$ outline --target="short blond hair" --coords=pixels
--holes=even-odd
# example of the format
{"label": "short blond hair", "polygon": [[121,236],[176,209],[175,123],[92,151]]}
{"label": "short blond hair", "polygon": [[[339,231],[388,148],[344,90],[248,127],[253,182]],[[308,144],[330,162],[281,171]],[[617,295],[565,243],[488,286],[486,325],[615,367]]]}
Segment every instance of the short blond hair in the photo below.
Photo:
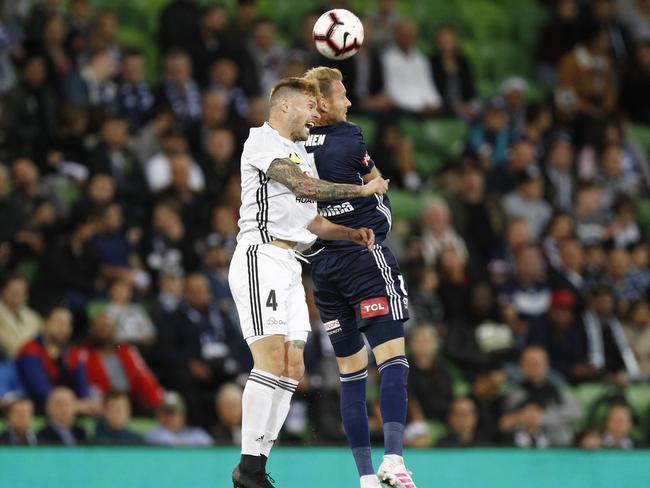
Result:
{"label": "short blond hair", "polygon": [[303,75],[305,79],[311,80],[317,82],[322,96],[325,98],[329,98],[331,91],[333,81],[342,81],[343,77],[341,72],[339,69],[323,66],[319,66],[309,70]]}
{"label": "short blond hair", "polygon": [[276,83],[271,92],[270,99],[270,104],[272,108],[282,97],[290,92],[297,92],[318,99],[320,96],[319,85],[314,81],[299,77],[291,77],[282,79]]}

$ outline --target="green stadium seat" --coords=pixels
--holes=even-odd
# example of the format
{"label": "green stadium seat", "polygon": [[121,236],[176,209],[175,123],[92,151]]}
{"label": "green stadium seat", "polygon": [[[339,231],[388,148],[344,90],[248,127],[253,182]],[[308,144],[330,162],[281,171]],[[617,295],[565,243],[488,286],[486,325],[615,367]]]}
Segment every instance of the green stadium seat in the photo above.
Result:
{"label": "green stadium seat", "polygon": [[388,194],[392,205],[393,220],[400,220],[405,219],[410,220],[415,219],[419,219],[422,213],[424,201],[424,198],[419,194],[403,190],[395,190],[391,189]]}
{"label": "green stadium seat", "polygon": [[129,429],[138,434],[143,436],[149,433],[153,429],[157,422],[154,419],[146,417],[134,417],[130,422],[128,426]]}
{"label": "green stadium seat", "polygon": [[632,124],[629,128],[630,135],[635,142],[644,150],[646,158],[650,159],[650,126],[643,125],[637,124]]}

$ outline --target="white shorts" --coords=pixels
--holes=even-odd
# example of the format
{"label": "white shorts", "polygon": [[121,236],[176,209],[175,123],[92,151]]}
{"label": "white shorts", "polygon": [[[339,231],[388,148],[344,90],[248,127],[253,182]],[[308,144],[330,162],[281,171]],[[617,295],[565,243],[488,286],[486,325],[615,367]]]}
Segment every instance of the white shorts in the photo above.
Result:
{"label": "white shorts", "polygon": [[311,329],[304,287],[302,283],[302,268],[293,251],[282,249],[270,244],[251,245],[237,244],[229,269],[229,284],[238,312],[243,335],[249,344],[265,336],[276,335],[284,335],[286,340],[306,340],[308,333]]}

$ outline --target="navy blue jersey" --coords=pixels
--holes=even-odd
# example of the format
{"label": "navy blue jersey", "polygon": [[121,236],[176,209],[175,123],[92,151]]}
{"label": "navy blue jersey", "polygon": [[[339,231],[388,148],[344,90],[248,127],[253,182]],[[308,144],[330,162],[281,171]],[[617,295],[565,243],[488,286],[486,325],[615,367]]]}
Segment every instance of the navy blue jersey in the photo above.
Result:
{"label": "navy blue jersey", "polygon": [[[364,175],[368,175],[375,166],[366,149],[361,129],[356,125],[345,121],[332,125],[310,128],[310,135],[305,144],[307,151],[314,154],[315,164],[320,178],[327,181],[338,183],[362,185]],[[391,227],[391,205],[387,196],[375,195],[371,197],[336,201],[318,202],[318,213],[334,223],[353,228],[366,227],[374,230],[376,242],[381,243],[385,238]],[[318,244],[328,250],[341,250],[359,247],[350,241],[327,241],[319,240]]]}

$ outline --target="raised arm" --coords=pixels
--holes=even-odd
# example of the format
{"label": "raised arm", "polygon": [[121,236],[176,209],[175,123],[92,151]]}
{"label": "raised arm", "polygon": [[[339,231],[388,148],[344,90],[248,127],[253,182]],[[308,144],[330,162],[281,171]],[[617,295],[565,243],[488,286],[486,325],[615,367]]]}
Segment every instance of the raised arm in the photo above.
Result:
{"label": "raised arm", "polygon": [[306,176],[301,171],[299,166],[287,159],[274,159],[266,173],[268,177],[286,186],[298,197],[319,201],[341,200],[350,198],[367,197],[377,193],[382,195],[387,192],[389,180],[385,180],[379,176],[371,181],[364,185],[337,184]]}

